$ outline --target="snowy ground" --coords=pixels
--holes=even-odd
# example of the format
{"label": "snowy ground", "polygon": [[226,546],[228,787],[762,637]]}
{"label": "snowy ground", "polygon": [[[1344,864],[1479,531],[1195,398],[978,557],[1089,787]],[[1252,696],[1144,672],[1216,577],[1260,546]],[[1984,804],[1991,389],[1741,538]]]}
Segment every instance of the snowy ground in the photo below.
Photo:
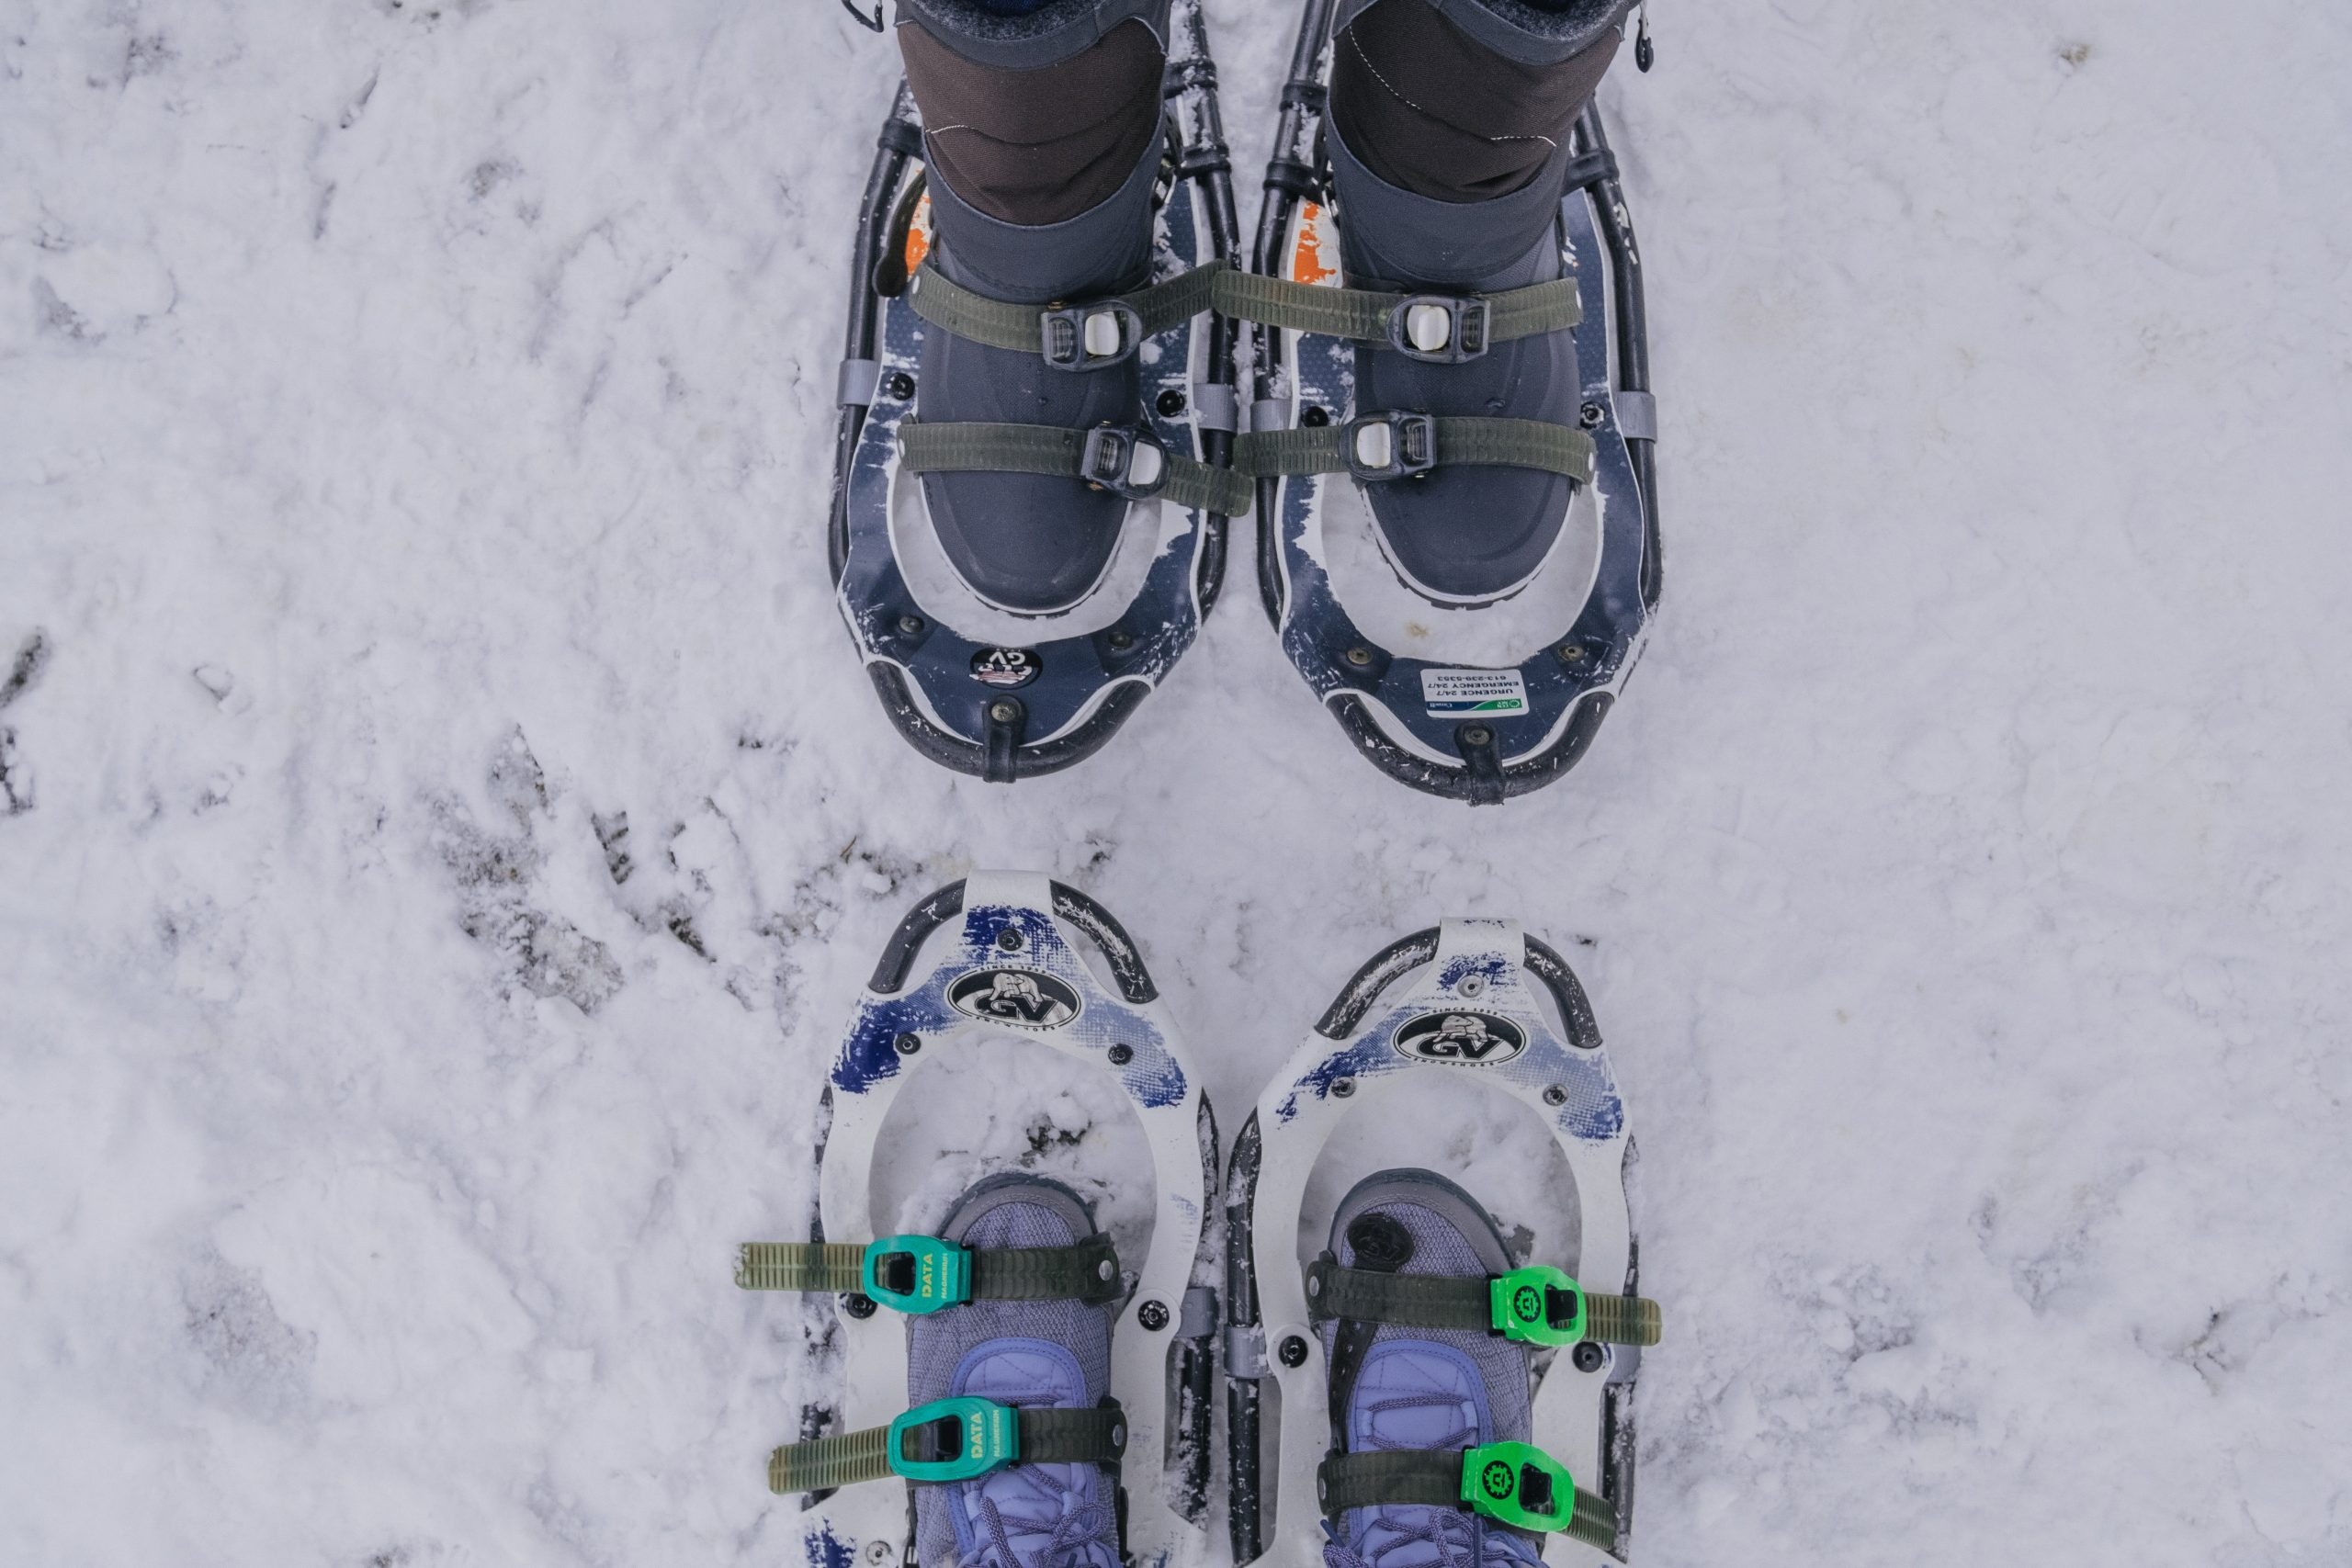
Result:
{"label": "snowy ground", "polygon": [[[789,1514],[760,1483],[803,1388],[794,1314],[731,1290],[730,1247],[803,1213],[809,1100],[860,979],[907,903],[978,863],[1035,866],[1084,883],[1136,931],[1200,1051],[1228,1127],[1356,962],[1445,910],[1518,914],[1577,959],[1616,1052],[1643,1147],[1645,1280],[1670,1316],[1644,1386],[1643,1564],[2352,1563],[2352,1099],[2346,523],[2352,520],[2352,10],[2286,0],[1659,4],[1659,71],[1609,84],[1648,259],[1663,415],[1668,617],[1591,758],[1566,786],[1476,816],[1387,785],[1314,709],[1237,576],[1202,645],[1110,753],[1008,795],[921,765],[881,718],[829,601],[820,541],[846,234],[893,58],[827,0],[0,0],[0,1562],[432,1565],[795,1561]],[[1242,167],[1262,159],[1288,7],[1212,0]]]}

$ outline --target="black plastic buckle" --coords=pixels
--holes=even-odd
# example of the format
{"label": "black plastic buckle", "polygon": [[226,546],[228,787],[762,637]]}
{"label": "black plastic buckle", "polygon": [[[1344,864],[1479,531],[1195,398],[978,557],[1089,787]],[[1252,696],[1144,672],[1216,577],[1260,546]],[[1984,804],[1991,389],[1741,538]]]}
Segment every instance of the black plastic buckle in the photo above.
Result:
{"label": "black plastic buckle", "polygon": [[1167,449],[1155,436],[1139,426],[1104,426],[1088,431],[1080,459],[1080,479],[1091,485],[1131,501],[1146,501],[1159,495],[1170,480],[1171,466]]}
{"label": "black plastic buckle", "polygon": [[1351,474],[1363,482],[1385,481],[1421,476],[1436,467],[1435,418],[1426,413],[1391,411],[1361,416],[1344,427],[1344,453]]}
{"label": "black plastic buckle", "polygon": [[[1136,355],[1148,334],[1141,313],[1124,299],[1107,299],[1079,305],[1049,309],[1040,311],[1041,354],[1048,367],[1068,371],[1087,371],[1115,365]],[[1098,338],[1106,325],[1114,340],[1100,347],[1089,338]]]}
{"label": "black plastic buckle", "polygon": [[[1435,364],[1460,364],[1482,358],[1488,350],[1489,302],[1482,298],[1464,298],[1422,293],[1401,298],[1388,311],[1387,323],[1389,345],[1416,361]],[[1434,347],[1422,347],[1414,340],[1431,337],[1442,321],[1444,335]]]}

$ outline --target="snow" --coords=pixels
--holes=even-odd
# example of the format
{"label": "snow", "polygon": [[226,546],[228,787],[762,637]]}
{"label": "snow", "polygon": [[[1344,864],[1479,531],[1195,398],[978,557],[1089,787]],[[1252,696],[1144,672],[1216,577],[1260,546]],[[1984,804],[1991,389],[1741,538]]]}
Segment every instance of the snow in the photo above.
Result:
{"label": "snow", "polygon": [[[2317,1564],[2352,1562],[2352,1099],[2346,497],[2352,490],[2351,12],[2287,1],[2070,0],[1658,7],[1658,71],[1607,85],[1651,278],[1668,556],[1667,616],[1589,761],[1561,787],[1477,815],[1404,793],[1361,762],[1283,660],[1238,565],[1201,646],[1104,756],[1007,794],[922,764],[880,716],[829,600],[821,544],[847,234],[893,62],[835,6],[751,0],[17,0],[0,10],[0,1562],[404,1564],[796,1561],[793,1518],[761,1479],[811,1383],[796,1311],[732,1290],[731,1248],[804,1214],[815,1088],[866,969],[907,905],[977,863],[1035,866],[1086,886],[1135,931],[1196,1048],[1227,1130],[1358,962],[1445,911],[1517,915],[1571,955],[1611,1040],[1641,1143],[1644,1281],[1669,1314],[1643,1383],[1640,1562]],[[1211,0],[1247,209],[1292,25],[1287,6]]]}

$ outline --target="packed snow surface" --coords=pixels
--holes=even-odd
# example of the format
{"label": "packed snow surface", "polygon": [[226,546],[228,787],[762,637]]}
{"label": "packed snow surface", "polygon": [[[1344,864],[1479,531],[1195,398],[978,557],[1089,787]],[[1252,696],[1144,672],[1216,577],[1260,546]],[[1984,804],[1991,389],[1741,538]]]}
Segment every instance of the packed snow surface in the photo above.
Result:
{"label": "packed snow surface", "polygon": [[[796,1310],[730,1285],[735,1242],[793,1234],[821,1071],[877,949],[908,904],[978,864],[1038,868],[1086,886],[1138,936],[1230,1129],[1335,989],[1382,943],[1450,912],[1516,915],[1571,956],[1611,1043],[1640,1142],[1644,1281],[1669,1318],[1641,1389],[1640,1564],[2282,1564],[2352,1562],[2352,900],[2347,899],[2352,442],[2352,8],[2292,0],[1658,5],[1658,70],[1605,86],[1646,256],[1662,418],[1667,614],[1589,760],[1560,787],[1476,814],[1385,783],[1316,709],[1255,606],[1244,550],[1201,645],[1111,750],[1072,773],[1004,791],[932,769],[888,728],[831,603],[821,540],[850,225],[896,65],[888,45],[821,0],[7,0],[0,25],[0,1557],[18,1565],[797,1562],[797,1528],[762,1472],[815,1382]],[[1211,0],[1246,211],[1294,22],[1286,5]],[[1085,1134],[1086,1105],[1009,1080],[968,1102],[974,1151]]]}

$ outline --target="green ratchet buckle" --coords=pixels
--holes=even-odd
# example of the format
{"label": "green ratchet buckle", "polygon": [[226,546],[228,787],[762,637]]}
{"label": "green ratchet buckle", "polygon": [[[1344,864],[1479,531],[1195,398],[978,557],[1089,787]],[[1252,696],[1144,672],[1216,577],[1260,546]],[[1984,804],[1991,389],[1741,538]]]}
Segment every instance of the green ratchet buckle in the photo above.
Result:
{"label": "green ratchet buckle", "polygon": [[1473,1511],[1508,1525],[1536,1531],[1566,1532],[1577,1515],[1577,1490],[1568,1470],[1535,1446],[1518,1442],[1499,1442],[1469,1449],[1464,1454],[1460,1497]]}
{"label": "green ratchet buckle", "polygon": [[924,1315],[972,1301],[972,1253],[964,1247],[929,1235],[903,1235],[881,1238],[865,1247],[863,1262],[863,1292],[879,1303],[907,1314]]}
{"label": "green ratchet buckle", "polygon": [[[889,1424],[887,1449],[890,1471],[911,1481],[932,1483],[960,1482],[989,1474],[1017,1461],[1019,1455],[1018,1409],[979,1396],[959,1396],[926,1404],[899,1416]],[[944,1458],[918,1459],[908,1456],[907,1441],[910,1436]]]}
{"label": "green ratchet buckle", "polygon": [[1568,1346],[1583,1341],[1589,1329],[1586,1294],[1578,1283],[1561,1269],[1540,1264],[1514,1270],[1490,1280],[1491,1325],[1508,1339],[1549,1347]]}

